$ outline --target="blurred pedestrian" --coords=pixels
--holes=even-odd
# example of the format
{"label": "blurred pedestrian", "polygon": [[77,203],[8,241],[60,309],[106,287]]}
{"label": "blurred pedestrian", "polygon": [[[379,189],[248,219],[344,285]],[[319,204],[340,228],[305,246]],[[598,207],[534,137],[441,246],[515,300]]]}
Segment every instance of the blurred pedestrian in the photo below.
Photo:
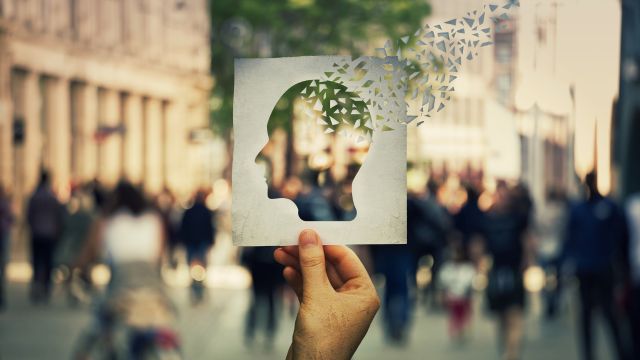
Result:
{"label": "blurred pedestrian", "polygon": [[[336,219],[340,221],[353,221],[357,215],[357,210],[355,207],[353,199],[353,182],[361,166],[360,164],[355,165],[353,164],[347,167],[347,173],[344,179],[339,182],[335,182],[331,184],[325,184],[325,188],[329,188],[331,192],[331,201]],[[328,175],[329,180],[333,178]]]}
{"label": "blurred pedestrian", "polygon": [[640,193],[636,193],[628,199],[626,208],[629,227],[628,257],[630,266],[631,290],[631,312],[630,320],[632,335],[632,342],[634,346],[633,353],[634,359],[640,359]]}
{"label": "blurred pedestrian", "polygon": [[542,233],[546,230],[545,237],[546,246],[542,245],[546,250],[539,254],[540,259],[545,268],[545,274],[555,280],[553,286],[546,286],[543,293],[545,304],[545,314],[548,319],[553,319],[557,316],[560,305],[561,295],[565,286],[565,277],[561,275],[562,266],[561,262],[562,248],[563,241],[566,237],[566,231],[569,211],[571,203],[567,195],[564,191],[557,191],[554,197],[546,203],[544,216],[547,220],[545,225],[542,218],[543,226],[539,226]]}
{"label": "blurred pedestrian", "polygon": [[449,314],[449,334],[453,340],[463,340],[471,319],[472,311],[472,285],[476,272],[473,265],[466,256],[463,246],[460,244],[453,246],[452,253],[452,260],[443,265],[440,273],[439,280],[444,302]]}
{"label": "blurred pedestrian", "polygon": [[323,189],[319,184],[319,178],[320,174],[317,170],[307,169],[305,173],[300,177],[303,183],[302,189],[294,201],[298,209],[298,214],[301,220],[306,221],[334,221],[338,219],[328,198],[323,191]]}
{"label": "blurred pedestrian", "polygon": [[110,265],[111,275],[104,299],[99,305],[95,322],[90,329],[81,335],[75,357],[79,359],[86,359],[98,342],[102,342],[106,348],[101,356],[112,358],[118,353],[118,347],[113,343],[117,338],[114,333],[123,326],[127,329],[127,336],[131,336],[138,330],[151,333],[155,330],[161,331],[166,340],[165,345],[174,344],[177,336],[173,330],[175,323],[175,309],[164,291],[164,287],[160,274],[160,266],[164,248],[165,237],[160,217],[147,202],[141,191],[128,182],[120,181],[108,200],[104,214],[94,222],[92,235],[86,244],[78,261],[78,266],[82,268],[103,258]]}
{"label": "blurred pedestrian", "polygon": [[85,192],[81,187],[73,192],[67,206],[67,214],[64,224],[64,230],[58,247],[56,251],[56,265],[65,269],[66,276],[65,283],[68,300],[71,305],[75,305],[79,299],[78,295],[74,292],[73,285],[77,274],[83,280],[85,284],[88,284],[88,269],[80,269],[75,266],[76,262],[85,246],[88,240],[91,227],[94,220],[94,214],[92,206],[93,201],[90,195]]}
{"label": "blurred pedestrian", "polygon": [[[85,244],[77,263],[81,266],[89,264],[96,260],[105,259],[112,269],[109,290],[115,291],[129,287],[147,286],[162,288],[159,273],[159,268],[165,237],[160,217],[149,205],[139,189],[127,182],[121,181],[117,185],[107,202],[106,212],[99,218],[95,220],[91,236]],[[150,281],[145,285],[146,280]]]}
{"label": "blurred pedestrian", "polygon": [[207,259],[209,251],[213,245],[215,240],[216,230],[214,224],[214,214],[206,205],[207,191],[200,190],[195,193],[192,206],[184,212],[180,228],[181,237],[187,252],[187,261],[191,270],[192,283],[191,283],[193,299],[195,303],[203,299],[204,283],[206,279]]}
{"label": "blurred pedestrian", "polygon": [[180,224],[182,215],[177,208],[176,200],[174,195],[167,187],[155,198],[155,204],[163,221],[164,231],[166,235],[167,255],[169,264],[172,268],[176,268],[178,261],[176,257],[176,249],[180,241]]}
{"label": "blurred pedestrian", "polygon": [[411,270],[411,264],[412,254],[408,247],[403,245],[380,245],[371,247],[376,270],[384,275],[385,281],[384,292],[382,305],[386,336],[391,343],[403,345],[408,338],[408,333],[410,322],[410,315],[412,308],[409,296],[409,286]]}
{"label": "blurred pedestrian", "polygon": [[614,288],[616,281],[614,264],[621,263],[619,251],[625,240],[626,226],[623,213],[612,200],[601,195],[597,188],[597,176],[595,172],[590,172],[585,179],[585,185],[587,193],[587,200],[579,203],[571,208],[567,228],[565,246],[563,250],[563,262],[571,264],[579,283],[579,293],[581,306],[580,315],[580,327],[582,358],[586,360],[590,360],[594,358],[592,327],[592,316],[595,309],[600,308],[610,331],[618,359],[625,360],[625,352],[619,323],[617,319],[614,297]]}
{"label": "blurred pedestrian", "polygon": [[[407,215],[408,245],[411,252],[411,259],[410,268],[412,284],[416,284],[416,276],[420,261],[423,257],[430,256],[432,260],[431,267],[432,278],[437,279],[440,266],[442,261],[443,253],[451,227],[451,220],[447,211],[438,201],[437,197],[437,193],[439,186],[435,181],[431,180],[427,183],[426,193],[422,194],[410,193],[408,197],[407,210]],[[425,289],[425,301],[430,290],[433,295],[433,304],[436,304],[435,298],[437,282],[433,281]]]}
{"label": "blurred pedestrian", "polygon": [[31,234],[31,249],[33,272],[31,295],[31,301],[48,301],[50,295],[51,285],[51,275],[53,267],[53,256],[63,230],[65,215],[65,210],[54,194],[50,186],[49,172],[43,171],[41,175],[39,183],[28,203],[27,212],[27,221]]}
{"label": "blurred pedestrian", "polygon": [[465,251],[468,251],[470,244],[473,239],[477,238],[477,235],[481,235],[483,228],[484,213],[482,211],[479,207],[478,201],[480,195],[478,190],[470,184],[464,185],[467,196],[467,198],[460,210],[454,217],[454,227],[461,235],[461,241]]}
{"label": "blurred pedestrian", "polygon": [[88,185],[91,192],[93,198],[93,202],[95,207],[98,212],[102,212],[105,208],[106,205],[107,191],[102,184],[99,179],[95,178]]}
{"label": "blurred pedestrian", "polygon": [[4,309],[6,300],[5,295],[6,267],[9,258],[10,236],[10,231],[15,219],[11,208],[10,195],[5,191],[4,187],[0,186],[0,310]]}
{"label": "blurred pedestrian", "polygon": [[523,280],[523,273],[528,255],[524,253],[527,248],[525,244],[531,209],[527,204],[527,196],[523,193],[524,198],[518,198],[511,192],[506,183],[499,182],[496,190],[494,203],[486,214],[484,223],[483,236],[485,240],[487,249],[493,260],[491,269],[488,276],[487,295],[489,309],[498,316],[498,342],[502,357],[507,360],[519,359],[521,355],[521,346],[523,335],[523,314],[525,303],[525,292]]}
{"label": "blurred pedestrian", "polygon": [[280,289],[281,270],[281,266],[276,263],[273,257],[275,248],[269,247],[255,247],[253,248],[245,248],[242,253],[241,260],[242,264],[248,268],[252,278],[252,301],[247,315],[247,319],[245,331],[245,341],[248,346],[252,345],[254,341],[258,324],[260,318],[267,319],[264,328],[265,332],[266,346],[269,350],[272,348],[277,329],[277,316],[276,312],[279,299],[277,295]]}

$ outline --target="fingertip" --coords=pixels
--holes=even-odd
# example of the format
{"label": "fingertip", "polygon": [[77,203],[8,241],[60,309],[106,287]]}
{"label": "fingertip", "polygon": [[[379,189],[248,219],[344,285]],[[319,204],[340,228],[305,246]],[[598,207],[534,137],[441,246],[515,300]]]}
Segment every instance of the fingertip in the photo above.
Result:
{"label": "fingertip", "polygon": [[294,276],[299,275],[299,272],[294,267],[290,266],[285,266],[283,270],[283,275],[288,276]]}
{"label": "fingertip", "polygon": [[273,255],[275,261],[283,265],[284,265],[282,261],[283,261],[283,252],[282,248],[278,248],[274,250]]}
{"label": "fingertip", "polygon": [[319,238],[316,232],[310,229],[305,229],[300,233],[299,238],[299,246],[306,249],[307,248],[313,248],[319,246],[320,244]]}
{"label": "fingertip", "polygon": [[298,270],[290,266],[286,266],[283,270],[282,274],[285,279],[289,284],[290,286],[294,287],[298,286],[301,280],[301,275],[298,271]]}
{"label": "fingertip", "polygon": [[328,262],[335,266],[337,271],[344,281],[352,280],[358,278],[368,279],[369,277],[368,273],[361,260],[353,250],[343,245],[331,245],[329,246],[325,246],[325,254]]}

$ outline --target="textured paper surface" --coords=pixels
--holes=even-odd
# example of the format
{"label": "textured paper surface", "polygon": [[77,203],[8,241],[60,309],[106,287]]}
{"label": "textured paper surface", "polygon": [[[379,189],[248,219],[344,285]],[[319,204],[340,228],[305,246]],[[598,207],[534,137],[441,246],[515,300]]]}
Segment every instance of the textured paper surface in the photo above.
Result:
{"label": "textured paper surface", "polygon": [[[325,244],[406,244],[406,126],[400,125],[393,131],[374,130],[372,144],[366,159],[353,183],[353,197],[358,213],[354,221],[322,221],[306,222],[299,219],[296,205],[288,199],[268,199],[267,186],[261,169],[255,162],[256,156],[268,141],[267,124],[272,110],[283,93],[292,86],[303,81],[323,78],[323,73],[332,70],[332,65],[337,62],[351,61],[350,57],[308,57],[264,59],[237,59],[235,63],[234,112],[234,138],[232,211],[233,243],[239,246],[275,246],[296,244],[298,235],[303,229],[310,228],[316,230]],[[375,108],[369,107],[373,118],[378,114]],[[368,95],[363,91],[360,96],[366,101]],[[380,67],[380,75],[385,71]],[[399,112],[406,111],[403,107]]]}

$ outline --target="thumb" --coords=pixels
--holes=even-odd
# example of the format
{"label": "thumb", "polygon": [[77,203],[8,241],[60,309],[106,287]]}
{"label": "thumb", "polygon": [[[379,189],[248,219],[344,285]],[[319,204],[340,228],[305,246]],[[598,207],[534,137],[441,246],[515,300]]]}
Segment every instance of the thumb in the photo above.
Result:
{"label": "thumb", "polygon": [[304,230],[299,237],[299,256],[302,279],[303,296],[306,297],[323,291],[330,287],[325,265],[325,257],[323,247],[317,234],[312,230]]}

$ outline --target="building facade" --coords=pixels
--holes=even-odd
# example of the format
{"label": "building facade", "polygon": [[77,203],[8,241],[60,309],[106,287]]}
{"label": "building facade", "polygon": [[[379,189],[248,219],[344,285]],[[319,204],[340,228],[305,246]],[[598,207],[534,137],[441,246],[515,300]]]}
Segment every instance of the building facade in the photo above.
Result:
{"label": "building facade", "polygon": [[[562,193],[577,194],[576,180],[597,167],[601,191],[608,194],[612,189],[611,149],[612,105],[617,94],[620,6],[618,0],[533,0],[521,3],[511,18],[494,27],[494,46],[484,48],[477,58],[463,64],[460,76],[455,85],[456,91],[446,109],[410,132],[408,156],[414,161],[428,160],[435,173],[445,172],[462,175],[482,171],[485,180],[499,179],[522,180],[529,185],[537,204],[543,207],[546,200]],[[458,1],[432,0],[433,13],[428,21],[434,23],[461,16],[490,1],[462,0]],[[593,37],[583,37],[596,24],[607,24],[593,31]],[[602,76],[595,75],[594,69],[602,69]]]}
{"label": "building facade", "polygon": [[[520,159],[515,155],[519,150],[518,138],[515,132],[515,118],[512,111],[516,82],[515,71],[517,55],[517,39],[514,12],[514,18],[500,22],[500,26],[494,26],[495,45],[481,48],[478,55],[472,61],[464,61],[460,70],[460,76],[455,83],[455,91],[445,110],[428,119],[419,127],[409,129],[408,148],[408,160],[419,163],[427,158],[430,172],[437,177],[455,174],[472,181],[478,180],[483,177],[492,179],[501,178],[515,179],[519,177]],[[468,12],[481,9],[484,3],[476,0],[451,1],[447,0],[431,0],[433,12],[426,22],[433,24],[464,16]]]}
{"label": "building facade", "polygon": [[167,188],[179,194],[186,194],[210,180],[201,144],[194,140],[199,132],[209,126],[209,92],[214,83],[210,75],[210,26],[207,0],[0,0],[0,183],[10,189],[19,204],[33,190],[42,169],[50,170],[56,192],[64,198],[72,185],[96,179],[109,186],[124,178],[141,185],[150,195]]}

